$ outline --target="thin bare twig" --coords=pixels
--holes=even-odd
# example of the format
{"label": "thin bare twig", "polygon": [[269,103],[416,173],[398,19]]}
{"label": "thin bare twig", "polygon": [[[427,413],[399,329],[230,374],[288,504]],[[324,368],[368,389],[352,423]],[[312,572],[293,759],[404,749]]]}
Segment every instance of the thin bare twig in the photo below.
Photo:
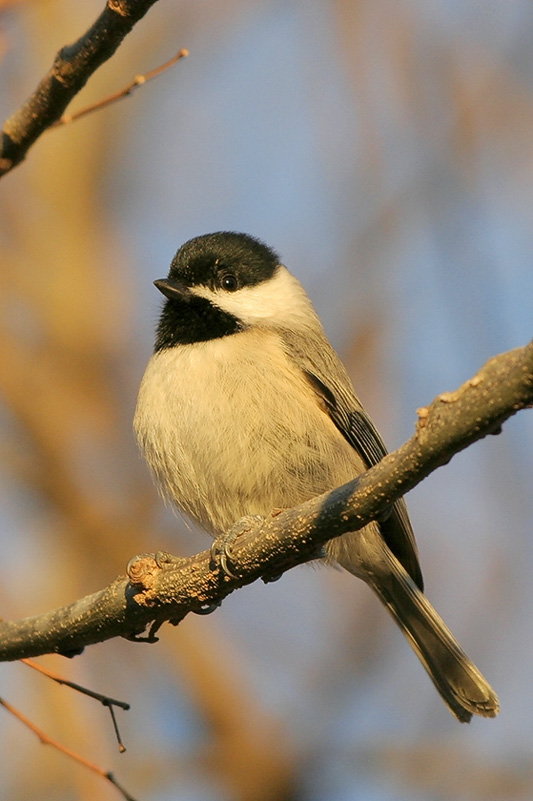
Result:
{"label": "thin bare twig", "polygon": [[106,695],[98,693],[75,683],[60,676],[29,659],[22,659],[21,662],[51,679],[59,684],[67,686],[81,693],[100,701],[103,705],[107,706],[112,705],[117,706],[127,711],[130,709],[130,704],[111,698]]}
{"label": "thin bare twig", "polygon": [[126,749],[121,739],[114,710],[115,705],[127,711],[131,708],[128,703],[117,700],[103,694],[96,692],[64,678],[31,660],[27,659],[22,659],[20,661],[59,684],[65,686],[99,701],[105,707],[109,710],[118,744],[120,753],[124,753]]}
{"label": "thin bare twig", "polygon": [[189,55],[189,51],[185,49],[180,49],[173,57],[163,64],[142,75],[138,75],[125,87],[121,90],[106,97],[71,114],[64,114],[50,127],[53,128],[70,123],[86,115],[102,108],[132,94],[135,89],[143,85],[152,79],[158,76],[182,59]]}
{"label": "thin bare twig", "polygon": [[134,797],[125,790],[117,781],[111,772],[105,770],[76,752],[60,743],[56,740],[52,738],[39,728],[28,718],[21,712],[7,701],[0,697],[0,704],[37,736],[43,745],[49,745],[90,770],[111,783],[121,794],[126,801],[135,801]]}

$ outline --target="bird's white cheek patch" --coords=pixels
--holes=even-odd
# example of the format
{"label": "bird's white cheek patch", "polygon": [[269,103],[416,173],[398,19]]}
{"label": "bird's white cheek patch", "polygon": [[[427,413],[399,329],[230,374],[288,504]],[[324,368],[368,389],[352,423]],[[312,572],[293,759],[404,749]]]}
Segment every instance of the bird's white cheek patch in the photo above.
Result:
{"label": "bird's white cheek patch", "polygon": [[230,292],[220,289],[213,290],[205,286],[196,286],[191,289],[192,293],[204,298],[246,324],[250,325],[277,321],[281,324],[286,325],[294,321],[316,316],[305,292],[297,279],[289,273],[285,267],[280,266],[272,278],[265,282],[252,286],[244,287],[234,292]]}

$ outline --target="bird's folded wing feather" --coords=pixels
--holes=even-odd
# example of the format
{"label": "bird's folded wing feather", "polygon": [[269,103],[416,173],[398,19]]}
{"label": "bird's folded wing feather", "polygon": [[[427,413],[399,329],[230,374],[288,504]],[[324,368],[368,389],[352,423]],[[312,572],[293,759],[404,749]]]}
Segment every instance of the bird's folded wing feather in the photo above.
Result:
{"label": "bird's folded wing feather", "polygon": [[[346,369],[333,349],[324,338],[307,337],[299,331],[285,330],[282,337],[286,352],[302,370],[329,416],[342,435],[361,456],[368,468],[376,464],[387,454],[382,438],[354,392]],[[403,497],[393,505],[387,517],[378,522],[385,542],[421,590],[424,589],[416,542]]]}

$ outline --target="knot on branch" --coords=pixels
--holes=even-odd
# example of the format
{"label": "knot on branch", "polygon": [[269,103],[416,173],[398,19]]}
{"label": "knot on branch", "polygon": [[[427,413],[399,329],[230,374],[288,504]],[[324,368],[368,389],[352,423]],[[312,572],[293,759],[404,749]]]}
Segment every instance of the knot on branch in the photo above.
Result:
{"label": "knot on branch", "polygon": [[118,14],[123,17],[128,17],[131,13],[128,2],[124,2],[124,0],[108,0],[107,5],[110,10]]}
{"label": "knot on branch", "polygon": [[166,569],[180,567],[188,561],[164,551],[159,551],[155,553],[142,553],[132,558],[128,564],[126,570],[130,583],[134,588],[140,590],[132,597],[137,604],[147,606],[157,598],[157,591],[160,585],[161,572]]}
{"label": "knot on branch", "polygon": [[138,555],[132,558],[127,566],[127,574],[131,584],[139,587],[143,590],[148,590],[152,588],[155,582],[155,578],[161,569],[155,554],[149,554],[148,553]]}

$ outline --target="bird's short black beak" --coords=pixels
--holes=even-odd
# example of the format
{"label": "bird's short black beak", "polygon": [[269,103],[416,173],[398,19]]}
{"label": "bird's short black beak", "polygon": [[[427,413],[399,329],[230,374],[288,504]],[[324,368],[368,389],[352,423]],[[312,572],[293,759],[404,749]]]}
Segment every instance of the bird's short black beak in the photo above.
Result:
{"label": "bird's short black beak", "polygon": [[183,283],[170,278],[165,278],[161,279],[158,279],[153,282],[157,289],[170,300],[190,301],[190,292],[187,286]]}

